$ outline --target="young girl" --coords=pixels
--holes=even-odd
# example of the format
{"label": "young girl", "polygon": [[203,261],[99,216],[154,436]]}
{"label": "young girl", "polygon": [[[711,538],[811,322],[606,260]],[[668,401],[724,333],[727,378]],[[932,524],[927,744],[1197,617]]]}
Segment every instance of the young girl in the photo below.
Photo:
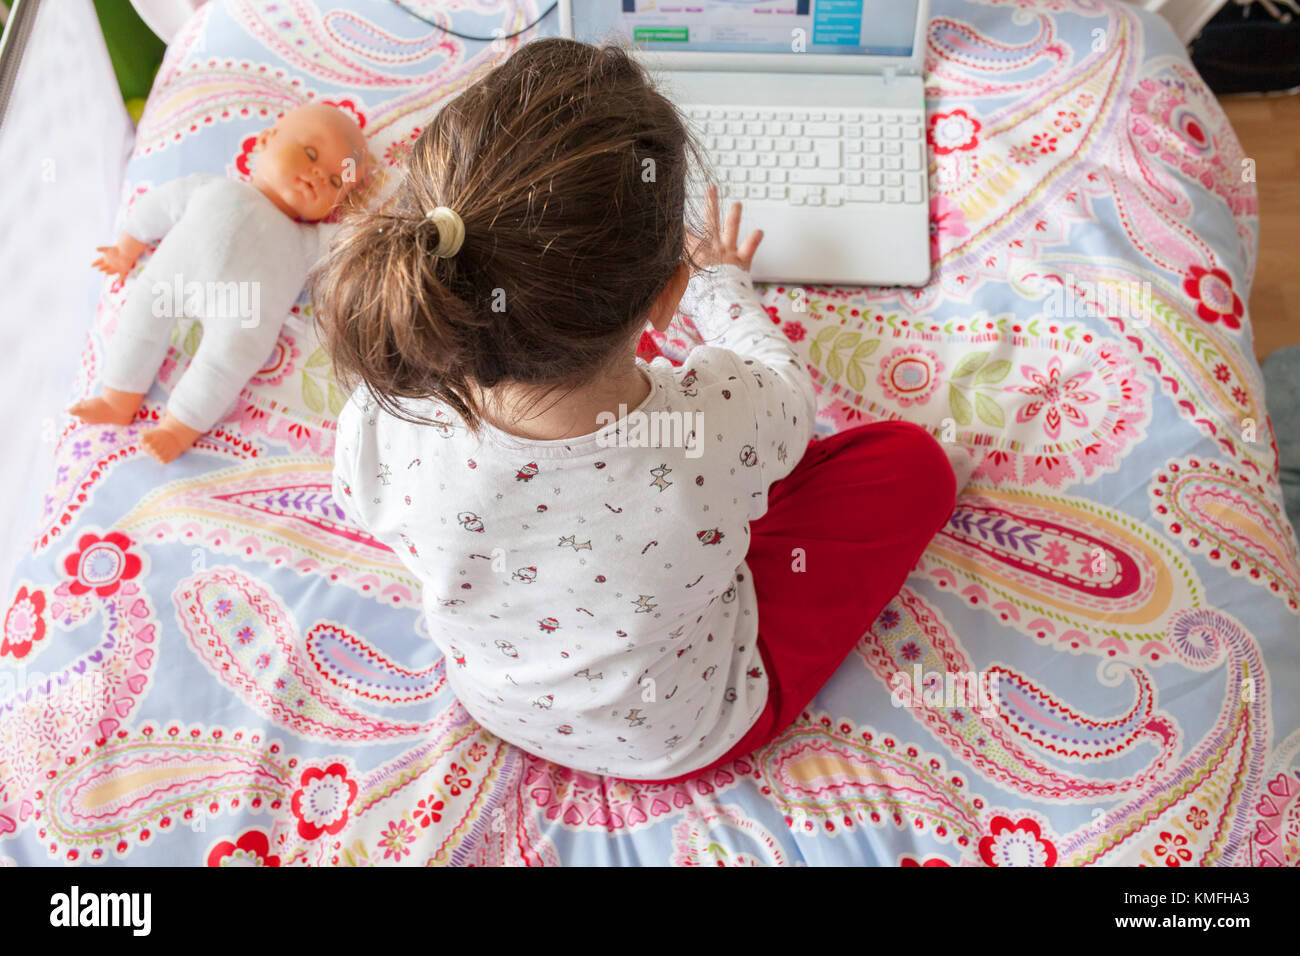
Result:
{"label": "young girl", "polygon": [[[894,422],[862,426],[809,446],[816,409],[811,376],[755,294],[747,272],[762,233],[738,245],[739,203],[718,229],[716,191],[708,189],[706,227],[688,230],[688,159],[701,160],[682,119],[626,51],[546,38],[530,43],[440,111],[416,141],[392,206],[354,222],[316,282],[316,298],[336,371],[353,394],[339,418],[333,495],[350,519],[391,548],[421,581],[430,632],[446,656],[448,681],[465,708],[487,729],[536,755],[591,773],[648,781],[679,780],[738,758],[769,741],[794,720],[862,636],[953,508],[956,477],[940,444],[918,426]],[[705,338],[680,367],[635,356],[646,323],[663,331],[680,308]]]}

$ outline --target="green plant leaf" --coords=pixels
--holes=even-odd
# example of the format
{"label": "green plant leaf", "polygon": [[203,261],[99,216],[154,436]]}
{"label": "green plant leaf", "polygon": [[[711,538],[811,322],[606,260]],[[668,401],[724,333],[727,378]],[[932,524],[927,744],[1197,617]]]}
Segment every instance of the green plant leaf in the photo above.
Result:
{"label": "green plant leaf", "polygon": [[842,350],[849,349],[857,345],[861,338],[861,332],[843,332],[836,340],[834,347],[837,350]]}
{"label": "green plant leaf", "polygon": [[988,357],[989,352],[977,352],[966,356],[958,363],[952,374],[952,379],[958,379],[963,378],[973,373],[976,369],[980,368]]}
{"label": "green plant leaf", "polygon": [[316,349],[309,358],[305,365],[306,368],[315,368],[325,366],[329,364],[329,359],[325,349],[322,347]]}
{"label": "green plant leaf", "polygon": [[325,406],[325,396],[319,384],[304,370],[302,374],[302,392],[304,401],[310,410],[319,414],[324,412]]}
{"label": "green plant leaf", "polygon": [[974,380],[975,384],[989,384],[998,382],[1004,379],[1011,369],[1011,362],[1006,360],[1000,360],[989,363],[979,371]]}
{"label": "green plant leaf", "polygon": [[995,428],[1001,428],[1005,422],[1005,417],[1003,411],[998,404],[983,394],[975,393],[975,409],[981,421]]}
{"label": "green plant leaf", "polygon": [[972,421],[972,407],[970,402],[958,386],[950,383],[949,392],[949,403],[955,421],[961,425],[969,425]]}

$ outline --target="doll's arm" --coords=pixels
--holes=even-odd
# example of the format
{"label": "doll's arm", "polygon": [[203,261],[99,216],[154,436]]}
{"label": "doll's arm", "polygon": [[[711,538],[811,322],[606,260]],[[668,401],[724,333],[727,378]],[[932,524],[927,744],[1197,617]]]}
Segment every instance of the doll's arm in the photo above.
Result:
{"label": "doll's arm", "polygon": [[109,275],[115,275],[123,279],[129,274],[141,253],[147,248],[147,244],[135,239],[124,231],[115,245],[96,248],[100,255],[92,264],[93,267]]}
{"label": "doll's arm", "polygon": [[180,219],[194,193],[204,185],[220,178],[211,174],[200,173],[169,181],[136,198],[126,215],[123,224],[123,231],[134,239],[147,244],[162,238]]}
{"label": "doll's arm", "polygon": [[162,237],[179,221],[193,194],[199,188],[218,177],[208,174],[195,174],[162,184],[136,199],[125,218],[123,231],[114,245],[96,248],[100,255],[91,265],[104,273],[124,279],[134,267],[139,257],[151,242]]}

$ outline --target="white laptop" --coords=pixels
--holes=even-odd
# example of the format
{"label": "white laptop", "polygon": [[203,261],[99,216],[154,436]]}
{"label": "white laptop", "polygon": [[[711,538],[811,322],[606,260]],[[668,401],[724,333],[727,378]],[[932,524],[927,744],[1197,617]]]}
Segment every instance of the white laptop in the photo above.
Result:
{"label": "white laptop", "polygon": [[[663,92],[688,116],[713,162],[723,216],[731,200],[742,201],[741,239],[757,228],[765,231],[751,271],[757,281],[924,286],[931,273],[923,64],[930,0],[560,0],[562,35],[591,43],[619,36],[632,44]],[[692,178],[691,192],[703,195],[698,171]]]}

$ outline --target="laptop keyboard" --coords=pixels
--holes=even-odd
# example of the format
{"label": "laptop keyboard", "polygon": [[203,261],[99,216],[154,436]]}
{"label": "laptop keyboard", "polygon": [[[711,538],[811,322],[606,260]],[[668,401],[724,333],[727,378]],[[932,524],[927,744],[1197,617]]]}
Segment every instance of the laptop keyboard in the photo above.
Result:
{"label": "laptop keyboard", "polygon": [[[777,201],[793,205],[836,206],[855,204],[909,205],[924,202],[927,167],[923,114],[918,111],[874,110],[805,110],[713,107],[688,107],[685,112],[714,163],[721,199]],[[693,181],[692,193],[702,196],[703,188]]]}

